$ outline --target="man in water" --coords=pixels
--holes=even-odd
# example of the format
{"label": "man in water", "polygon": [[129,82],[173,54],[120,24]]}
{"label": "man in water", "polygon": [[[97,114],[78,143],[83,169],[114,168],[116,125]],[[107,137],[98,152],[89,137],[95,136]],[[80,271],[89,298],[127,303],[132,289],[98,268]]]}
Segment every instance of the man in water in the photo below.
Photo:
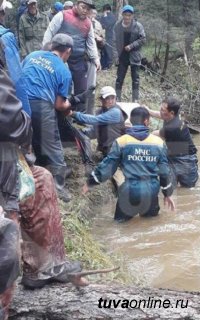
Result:
{"label": "man in water", "polygon": [[144,107],[137,107],[131,111],[131,119],[132,127],[126,129],[126,134],[116,139],[113,144],[111,150],[107,156],[96,168],[90,175],[84,188],[84,192],[88,192],[88,187],[101,183],[112,177],[119,166],[125,178],[125,182],[119,187],[118,194],[118,200],[116,206],[114,219],[119,222],[127,221],[138,214],[144,217],[148,217],[157,216],[160,209],[159,205],[158,196],[160,187],[164,196],[164,202],[170,209],[174,210],[175,206],[171,196],[173,192],[172,184],[170,180],[170,171],[166,154],[166,148],[162,139],[149,133],[149,127],[148,129],[150,114]]}

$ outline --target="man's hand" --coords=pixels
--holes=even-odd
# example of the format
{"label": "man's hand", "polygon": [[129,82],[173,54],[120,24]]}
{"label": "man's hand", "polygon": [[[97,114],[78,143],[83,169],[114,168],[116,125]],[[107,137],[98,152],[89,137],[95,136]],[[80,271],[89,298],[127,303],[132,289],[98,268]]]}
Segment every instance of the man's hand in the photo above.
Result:
{"label": "man's hand", "polygon": [[82,188],[82,194],[84,195],[89,191],[89,187],[88,187],[87,183],[85,183]]}
{"label": "man's hand", "polygon": [[97,60],[96,59],[95,64],[97,71],[100,71],[101,69],[101,65],[99,60]]}
{"label": "man's hand", "polygon": [[75,111],[70,110],[67,115],[68,116],[73,116],[74,112]]}
{"label": "man's hand", "polygon": [[128,45],[124,47],[125,51],[130,52],[131,48],[130,45]]}
{"label": "man's hand", "polygon": [[76,95],[72,95],[68,100],[72,106],[75,105],[79,104],[80,103],[85,103],[86,100],[95,89],[95,86],[90,86],[88,89],[81,93]]}
{"label": "man's hand", "polygon": [[175,204],[172,198],[170,197],[164,197],[164,206],[168,205],[166,206],[172,211],[176,210],[175,209]]}

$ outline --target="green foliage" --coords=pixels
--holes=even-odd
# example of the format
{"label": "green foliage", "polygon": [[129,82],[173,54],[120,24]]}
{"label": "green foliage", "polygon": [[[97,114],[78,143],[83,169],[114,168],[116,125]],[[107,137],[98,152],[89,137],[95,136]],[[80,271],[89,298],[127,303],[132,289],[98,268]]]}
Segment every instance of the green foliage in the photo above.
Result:
{"label": "green foliage", "polygon": [[192,45],[194,53],[194,57],[200,64],[200,37],[197,37],[193,43],[193,47]]}

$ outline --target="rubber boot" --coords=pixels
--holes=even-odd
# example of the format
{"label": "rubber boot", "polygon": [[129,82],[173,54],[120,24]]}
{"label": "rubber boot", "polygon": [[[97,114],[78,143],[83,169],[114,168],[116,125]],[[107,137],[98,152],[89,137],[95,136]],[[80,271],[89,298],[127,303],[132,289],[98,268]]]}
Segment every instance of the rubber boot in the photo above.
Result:
{"label": "rubber boot", "polygon": [[116,100],[119,102],[121,102],[121,89],[115,89],[116,91]]}
{"label": "rubber boot", "polygon": [[135,103],[139,101],[139,89],[132,89],[132,102],[136,102]]}
{"label": "rubber boot", "polygon": [[95,93],[93,93],[95,92],[91,93],[89,97],[87,98],[86,103],[86,113],[89,114],[94,114],[95,100]]}
{"label": "rubber boot", "polygon": [[67,166],[52,166],[52,165],[47,167],[47,169],[51,172],[54,179],[55,185],[59,199],[60,199],[65,202],[69,202],[70,201],[72,197],[66,185],[66,184],[65,180],[68,173],[68,169]]}

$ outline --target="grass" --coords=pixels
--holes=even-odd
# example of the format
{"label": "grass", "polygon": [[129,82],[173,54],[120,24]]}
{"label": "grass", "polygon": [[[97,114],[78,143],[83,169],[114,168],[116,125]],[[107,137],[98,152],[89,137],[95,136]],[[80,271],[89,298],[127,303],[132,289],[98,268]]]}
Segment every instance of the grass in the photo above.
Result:
{"label": "grass", "polygon": [[[63,217],[63,222],[65,233],[65,244],[66,250],[68,257],[74,260],[78,260],[83,263],[84,269],[91,270],[110,268],[120,266],[120,270],[116,272],[112,272],[104,276],[107,280],[112,281],[123,283],[128,283],[130,280],[127,274],[127,270],[124,270],[123,263],[123,257],[115,255],[111,258],[104,248],[96,241],[94,239],[91,233],[91,219],[80,216],[80,209],[86,206],[88,207],[88,203],[79,203],[76,207],[74,204],[73,208],[74,212]],[[65,212],[66,205],[61,204],[62,211]],[[94,277],[97,279],[102,278],[102,274]]]}

